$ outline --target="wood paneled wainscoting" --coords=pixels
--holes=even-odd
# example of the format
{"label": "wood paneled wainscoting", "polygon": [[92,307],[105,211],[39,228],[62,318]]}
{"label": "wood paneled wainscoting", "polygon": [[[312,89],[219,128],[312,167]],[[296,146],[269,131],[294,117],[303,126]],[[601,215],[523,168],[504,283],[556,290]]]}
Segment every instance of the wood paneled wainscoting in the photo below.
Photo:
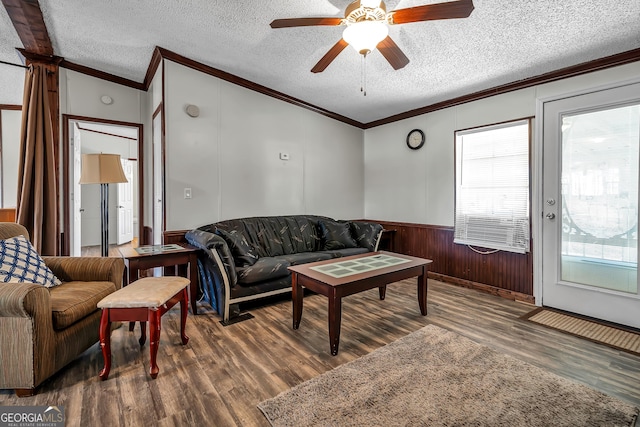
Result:
{"label": "wood paneled wainscoting", "polygon": [[445,282],[476,289],[506,298],[534,303],[533,290],[533,269],[532,252],[521,254],[500,251],[495,253],[483,255],[475,252],[465,245],[454,244],[454,227],[370,220],[382,224],[385,229],[396,230],[393,243],[395,252],[434,260],[429,269],[429,277]]}

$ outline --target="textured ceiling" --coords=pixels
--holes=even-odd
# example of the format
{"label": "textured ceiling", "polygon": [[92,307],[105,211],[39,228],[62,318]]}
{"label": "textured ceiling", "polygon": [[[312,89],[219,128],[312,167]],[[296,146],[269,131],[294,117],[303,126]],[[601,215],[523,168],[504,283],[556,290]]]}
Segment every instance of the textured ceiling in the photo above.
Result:
{"label": "textured ceiling", "polygon": [[[415,23],[391,26],[390,35],[412,61],[404,68],[395,72],[377,51],[368,56],[366,67],[367,97],[361,95],[361,58],[348,46],[323,73],[313,74],[309,70],[340,38],[344,27],[315,27],[272,29],[268,26],[272,19],[317,16],[342,16],[350,0],[275,0],[263,1],[193,0],[185,3],[175,0],[106,0],[90,2],[86,0],[39,0],[56,55],[67,60],[139,82],[143,81],[154,47],[158,46],[364,123],[466,94],[640,47],[640,0],[474,0],[475,9],[469,18]],[[0,14],[0,59],[17,57],[12,49],[20,44],[4,10]],[[439,2],[433,0],[389,0],[387,10]],[[0,65],[1,78],[14,72]],[[9,89],[0,85],[0,104]]]}
{"label": "textured ceiling", "polygon": [[[24,81],[24,69],[3,64],[0,63],[0,104],[22,105],[22,101]],[[15,31],[11,21],[4,7],[0,6],[0,61],[17,64],[21,64],[19,55],[15,50],[16,47],[22,47],[21,41]]]}

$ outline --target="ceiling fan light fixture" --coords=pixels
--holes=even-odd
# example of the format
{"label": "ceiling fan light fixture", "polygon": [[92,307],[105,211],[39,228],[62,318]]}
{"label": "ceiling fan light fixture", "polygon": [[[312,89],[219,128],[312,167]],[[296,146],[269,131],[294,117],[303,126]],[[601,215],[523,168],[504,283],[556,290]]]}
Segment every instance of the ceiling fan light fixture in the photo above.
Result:
{"label": "ceiling fan light fixture", "polygon": [[370,8],[372,9],[379,8],[382,2],[380,1],[382,0],[360,0],[360,5],[363,7]]}
{"label": "ceiling fan light fixture", "polygon": [[388,28],[385,22],[377,21],[360,21],[347,26],[343,33],[343,39],[359,53],[365,55],[374,50],[378,44],[388,36]]}

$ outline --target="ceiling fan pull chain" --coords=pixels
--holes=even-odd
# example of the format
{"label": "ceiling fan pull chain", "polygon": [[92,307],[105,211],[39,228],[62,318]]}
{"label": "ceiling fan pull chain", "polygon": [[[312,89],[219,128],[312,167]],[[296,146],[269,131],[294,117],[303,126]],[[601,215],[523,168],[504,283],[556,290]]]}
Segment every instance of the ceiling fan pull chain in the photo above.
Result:
{"label": "ceiling fan pull chain", "polygon": [[364,67],[363,62],[364,60],[362,56],[361,59],[361,92],[364,92],[364,73],[363,71]]}
{"label": "ceiling fan pull chain", "polygon": [[366,96],[366,59],[367,55],[365,52],[363,55],[362,53],[361,64],[361,92],[363,92],[363,96]]}
{"label": "ceiling fan pull chain", "polygon": [[367,84],[366,77],[367,77],[366,72],[367,58],[367,54],[364,55],[363,63],[364,65],[363,64],[364,72],[363,70],[364,76],[363,78],[364,82],[364,96],[368,95],[367,94],[367,93],[366,82]]}

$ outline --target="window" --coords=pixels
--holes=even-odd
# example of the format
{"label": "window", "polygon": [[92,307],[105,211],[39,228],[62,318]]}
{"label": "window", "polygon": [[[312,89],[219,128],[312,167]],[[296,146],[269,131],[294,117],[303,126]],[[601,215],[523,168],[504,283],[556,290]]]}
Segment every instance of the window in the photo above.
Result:
{"label": "window", "polygon": [[529,251],[529,157],[530,121],[526,119],[512,122],[455,132],[456,147],[456,194],[454,243],[521,253]]}

